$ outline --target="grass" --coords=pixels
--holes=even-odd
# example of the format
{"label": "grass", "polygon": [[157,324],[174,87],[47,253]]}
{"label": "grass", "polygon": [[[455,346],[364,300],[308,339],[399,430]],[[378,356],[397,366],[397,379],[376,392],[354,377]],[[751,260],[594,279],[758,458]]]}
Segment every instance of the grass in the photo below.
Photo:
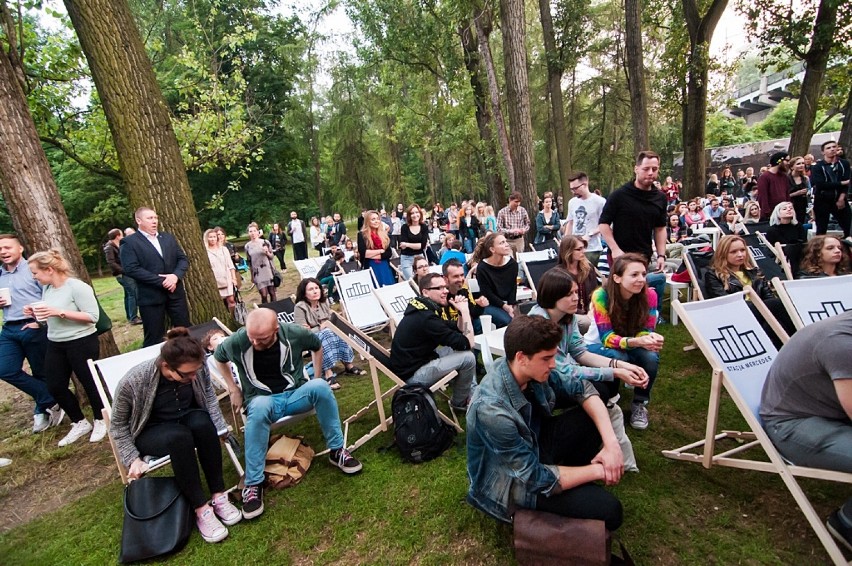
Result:
{"label": "grass", "polygon": [[[232,527],[230,538],[218,545],[206,544],[195,532],[183,552],[158,562],[193,565],[262,563],[275,564],[447,564],[512,564],[511,529],[484,516],[464,502],[467,486],[463,436],[439,459],[419,466],[404,463],[395,452],[382,450],[393,440],[386,432],[357,451],[365,470],[356,477],[346,477],[318,457],[300,486],[286,490],[267,492],[264,516]],[[642,432],[630,431],[641,472],[627,475],[614,490],[625,507],[625,523],[618,533],[638,564],[828,564],[824,551],[778,476],[756,472],[721,468],[706,470],[701,465],[664,459],[659,452],[703,437],[709,390],[709,368],[700,353],[681,351],[690,340],[684,326],[666,326],[661,328],[667,339],[651,406],[652,427]],[[34,460],[34,472],[76,474],[82,462],[109,472],[104,486],[66,488],[87,491],[87,495],[0,535],[0,562],[7,566],[38,564],[103,564],[116,562],[122,525],[121,487],[107,446],[56,448],[41,437],[15,432],[3,424],[4,407],[0,419],[3,452],[16,445],[12,458]],[[820,514],[826,515],[849,495],[847,486],[803,479],[803,486]],[[370,400],[371,386],[366,378],[345,377],[337,396],[342,416],[350,414]],[[15,489],[25,489],[31,477],[21,477],[14,467],[0,469],[0,504],[8,510],[8,498]],[[105,308],[115,321],[124,321],[109,277],[95,282]],[[314,419],[308,419],[287,432],[303,435],[313,446],[324,446]],[[745,425],[731,402],[722,405],[720,423],[729,430]],[[376,424],[376,413],[371,413],[349,428],[349,443]],[[295,270],[289,269],[282,288],[294,289]],[[226,457],[226,481],[237,481]]]}

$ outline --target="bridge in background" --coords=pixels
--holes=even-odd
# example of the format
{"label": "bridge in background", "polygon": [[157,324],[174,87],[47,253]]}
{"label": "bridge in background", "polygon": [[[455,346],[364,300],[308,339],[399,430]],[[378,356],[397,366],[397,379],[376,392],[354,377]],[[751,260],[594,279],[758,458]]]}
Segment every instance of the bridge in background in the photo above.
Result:
{"label": "bridge in background", "polygon": [[735,105],[726,111],[727,115],[744,118],[748,125],[752,125],[764,119],[779,102],[786,98],[793,98],[793,93],[788,90],[790,84],[803,81],[805,72],[803,63],[799,63],[784,71],[768,75],[764,75],[757,81],[735,91],[732,95]]}

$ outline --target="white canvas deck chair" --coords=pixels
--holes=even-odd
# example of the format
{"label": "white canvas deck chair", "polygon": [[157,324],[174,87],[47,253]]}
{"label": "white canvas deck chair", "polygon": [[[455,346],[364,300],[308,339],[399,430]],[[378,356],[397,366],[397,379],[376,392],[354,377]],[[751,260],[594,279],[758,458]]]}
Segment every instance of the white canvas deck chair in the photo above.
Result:
{"label": "white canvas deck chair", "polygon": [[300,275],[300,280],[312,277],[316,277],[321,267],[313,258],[302,260],[294,260],[294,263]]}
{"label": "white canvas deck chair", "polygon": [[[406,383],[390,369],[390,352],[384,348],[348,321],[332,312],[331,319],[322,323],[322,327],[333,331],[351,346],[354,352],[368,361],[375,399],[343,421],[344,429],[344,439],[348,438],[349,425],[363,416],[376,407],[380,423],[348,447],[351,452],[358,448],[380,433],[388,430],[392,422],[392,415],[387,415],[384,406],[384,400],[392,395]],[[458,372],[452,371],[430,388],[433,393],[445,388]],[[439,410],[439,417],[452,426],[459,432],[463,432],[453,412],[453,419]],[[379,379],[380,371],[394,384],[388,389],[382,392],[382,385]]]}
{"label": "white canvas deck chair", "polygon": [[539,251],[521,252],[516,254],[516,259],[518,263],[538,261],[544,261],[556,258],[558,254],[555,249],[550,248]]}
{"label": "white canvas deck chair", "polygon": [[404,281],[396,284],[373,289],[373,292],[390,320],[390,327],[391,337],[395,332],[396,328],[403,317],[410,299],[415,298],[417,294],[409,281]]}
{"label": "white canvas deck chair", "polygon": [[373,292],[378,286],[375,281],[375,277],[371,269],[367,269],[343,275],[335,275],[335,285],[347,318],[361,330],[368,333],[380,330],[388,324],[389,320]]}
{"label": "white canvas deck chair", "polygon": [[[663,455],[669,458],[702,463],[707,469],[714,465],[774,473],[779,475],[836,565],[847,564],[843,555],[797,482],[796,476],[852,483],[852,474],[826,470],[789,465],[778,452],[763,429],[759,419],[759,404],[764,381],[777,352],[771,341],[745,302],[746,293],[785,344],[788,337],[751,288],[747,287],[745,291],[723,297],[685,304],[675,302],[675,308],[713,369],[705,438],[677,449],[663,451]],[[750,428],[752,432],[726,431],[716,434],[721,396],[723,387],[731,397]],[[748,449],[761,447],[769,460],[752,460],[740,455]],[[716,454],[717,442],[732,438],[738,443],[732,448]]]}
{"label": "white canvas deck chair", "polygon": [[[105,425],[109,431],[111,419],[113,396],[120,381],[131,368],[143,362],[154,359],[159,355],[162,344],[158,344],[149,347],[94,361],[90,359],[87,362],[95,382],[99,395],[104,406],[102,414]],[[108,438],[121,479],[124,484],[129,484],[128,471],[121,462],[115,442],[109,433]],[[231,445],[226,442],[224,444],[237,472],[240,476],[244,475],[244,470]],[[170,463],[170,456],[164,456],[148,461],[149,467],[148,472],[164,467]],[[227,431],[218,431],[220,436]]]}
{"label": "white canvas deck chair", "polygon": [[790,316],[797,330],[818,321],[847,311],[852,310],[852,274],[843,276],[784,281],[777,278],[772,279],[772,284]]}

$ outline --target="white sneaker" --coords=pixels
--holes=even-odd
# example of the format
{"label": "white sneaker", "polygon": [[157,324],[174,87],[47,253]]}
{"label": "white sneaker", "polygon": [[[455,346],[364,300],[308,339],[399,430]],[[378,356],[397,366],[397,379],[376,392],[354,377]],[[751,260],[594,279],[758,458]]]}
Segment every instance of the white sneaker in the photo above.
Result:
{"label": "white sneaker", "polygon": [[93,428],[92,424],[85,419],[72,424],[72,428],[64,438],[59,441],[58,445],[61,447],[66,446],[76,441],[91,432]]}
{"label": "white sneaker", "polygon": [[57,404],[47,410],[49,417],[49,427],[59,426],[64,418],[65,414],[64,410],[60,408],[58,404]]}
{"label": "white sneaker", "polygon": [[196,515],[196,524],[203,539],[208,542],[213,543],[221,541],[229,535],[228,530],[219,520],[211,507],[207,507],[200,516]]}
{"label": "white sneaker", "polygon": [[32,430],[33,434],[41,432],[47,429],[50,425],[50,419],[48,413],[38,413],[33,415],[34,422]]}
{"label": "white sneaker", "polygon": [[99,419],[93,421],[93,429],[89,441],[93,443],[101,441],[106,436],[107,430],[104,421]]}

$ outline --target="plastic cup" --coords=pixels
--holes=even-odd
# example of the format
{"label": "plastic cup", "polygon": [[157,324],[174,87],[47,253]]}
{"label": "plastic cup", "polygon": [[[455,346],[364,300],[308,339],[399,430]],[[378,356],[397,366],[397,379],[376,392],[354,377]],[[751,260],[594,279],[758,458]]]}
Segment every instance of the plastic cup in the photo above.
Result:
{"label": "plastic cup", "polygon": [[42,301],[38,301],[30,304],[30,305],[33,310],[33,315],[38,322],[43,322],[47,320],[47,317],[38,317],[34,312],[41,307],[46,306],[46,303]]}
{"label": "plastic cup", "polygon": [[0,299],[4,304],[5,306],[9,306],[11,303],[11,292],[10,288],[0,288]]}

